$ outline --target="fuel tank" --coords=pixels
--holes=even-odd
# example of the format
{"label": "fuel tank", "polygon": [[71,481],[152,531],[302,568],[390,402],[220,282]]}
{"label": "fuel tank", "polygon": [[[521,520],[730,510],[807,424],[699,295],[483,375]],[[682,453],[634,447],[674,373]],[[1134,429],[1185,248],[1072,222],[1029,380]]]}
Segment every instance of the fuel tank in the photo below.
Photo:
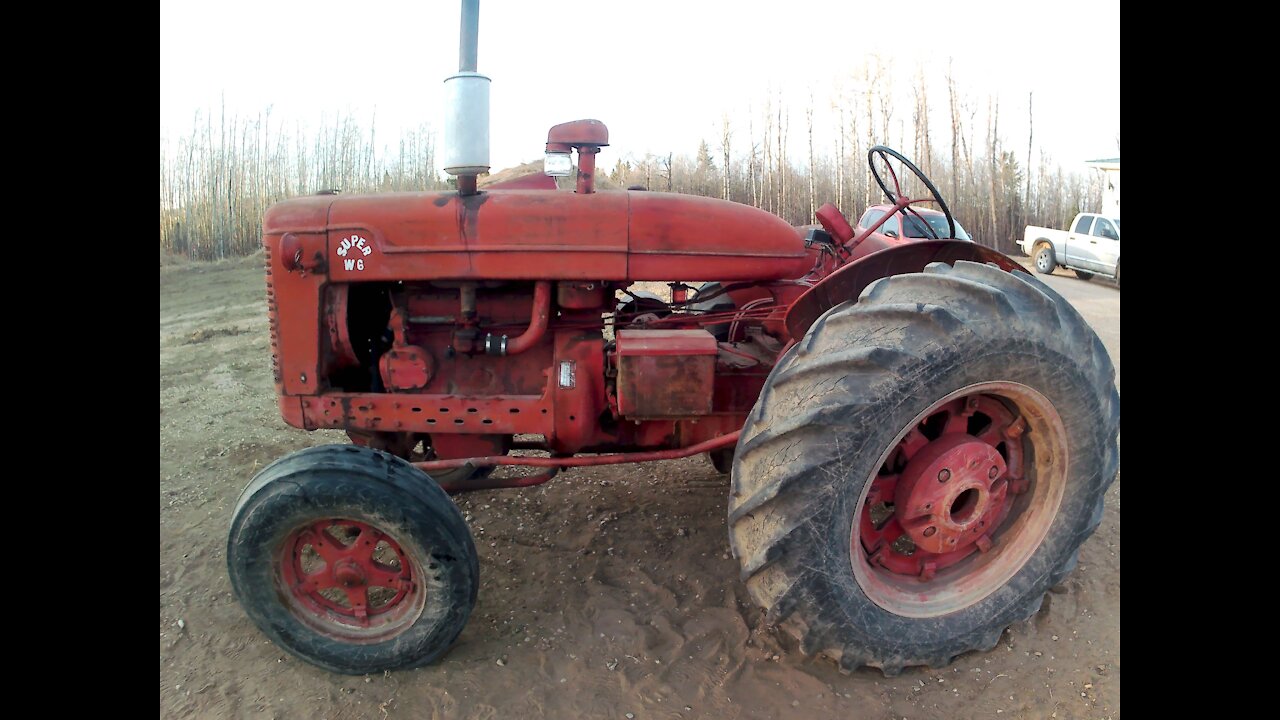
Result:
{"label": "fuel tank", "polygon": [[398,193],[346,196],[324,195],[292,199],[276,204],[264,216],[264,242],[273,254],[296,255],[306,268],[342,282],[444,279],[571,279],[617,281],[676,280],[769,280],[803,276],[814,264],[797,230],[775,215],[746,205],[704,197],[642,191],[604,191],[586,194],[532,190],[495,190],[464,197],[454,193]]}

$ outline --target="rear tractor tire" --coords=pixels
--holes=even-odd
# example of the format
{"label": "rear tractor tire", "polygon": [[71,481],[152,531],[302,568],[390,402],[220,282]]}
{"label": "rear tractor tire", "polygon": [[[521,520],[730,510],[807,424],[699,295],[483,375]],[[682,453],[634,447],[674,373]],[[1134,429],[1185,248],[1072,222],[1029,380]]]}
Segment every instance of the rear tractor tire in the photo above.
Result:
{"label": "rear tractor tire", "polygon": [[456,506],[431,478],[402,459],[380,450],[350,445],[309,448],[280,459],[260,472],[241,494],[234,512],[227,545],[227,561],[233,592],[251,620],[272,642],[308,662],[336,673],[357,674],[416,667],[432,662],[448,650],[464,627],[477,599],[479,573],[477,556],[469,530]]}
{"label": "rear tractor tire", "polygon": [[1006,627],[1036,613],[1047,590],[1062,581],[1074,566],[1081,545],[1103,519],[1103,495],[1118,473],[1119,402],[1112,363],[1096,334],[1061,296],[1026,272],[1007,273],[993,266],[959,261],[954,267],[934,262],[921,273],[881,278],[858,298],[827,311],[775,368],[742,431],[734,463],[729,515],[730,541],[749,595],[778,623],[798,637],[803,652],[831,656],[845,672],[867,664],[891,676],[911,665],[942,667],[964,652],[993,648]]}

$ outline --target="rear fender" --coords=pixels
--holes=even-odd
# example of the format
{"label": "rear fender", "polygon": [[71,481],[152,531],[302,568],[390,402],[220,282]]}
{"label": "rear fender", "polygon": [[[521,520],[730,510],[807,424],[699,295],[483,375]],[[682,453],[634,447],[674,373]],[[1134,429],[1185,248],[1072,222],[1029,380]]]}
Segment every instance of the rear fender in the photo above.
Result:
{"label": "rear fender", "polygon": [[790,306],[784,322],[792,339],[802,338],[814,321],[829,309],[841,303],[858,298],[862,291],[874,281],[889,276],[923,271],[926,266],[933,262],[953,263],[961,260],[995,264],[1006,272],[1021,268],[1019,264],[1002,253],[971,242],[956,240],[925,240],[889,248],[872,253],[842,267],[809,289]]}

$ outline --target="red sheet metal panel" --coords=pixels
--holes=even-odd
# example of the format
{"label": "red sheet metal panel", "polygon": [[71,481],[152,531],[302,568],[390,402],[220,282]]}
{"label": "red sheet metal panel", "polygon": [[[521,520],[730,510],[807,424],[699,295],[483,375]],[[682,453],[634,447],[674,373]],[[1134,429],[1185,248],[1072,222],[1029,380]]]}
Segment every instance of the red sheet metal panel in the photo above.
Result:
{"label": "red sheet metal panel", "polygon": [[718,347],[715,338],[704,329],[688,330],[620,330],[617,337],[618,399],[620,415],[634,419],[676,417],[711,414],[712,410],[715,359]]}
{"label": "red sheet metal panel", "polygon": [[320,256],[306,258],[311,271],[326,272],[333,281],[380,281],[441,279],[536,280],[763,280],[799,278],[814,265],[794,227],[770,213],[737,203],[670,193],[612,191],[587,194],[539,190],[496,190],[463,197],[455,193],[401,193],[297,198],[274,205],[264,220],[265,235],[326,233],[328,246]]}
{"label": "red sheet metal panel", "polygon": [[845,265],[810,288],[790,305],[785,321],[788,332],[793,339],[803,338],[812,323],[827,310],[847,300],[855,300],[868,285],[881,278],[904,273],[921,272],[930,262],[943,262],[951,264],[959,260],[993,263],[1007,272],[1021,269],[1017,263],[1000,253],[972,242],[955,240],[922,240],[876,251]]}
{"label": "red sheet metal panel", "polygon": [[427,279],[439,278],[625,280],[627,263],[627,198],[625,193],[578,195],[571,193],[530,190],[504,190],[463,197],[453,193],[402,193],[338,198],[330,209],[329,228],[332,279],[351,281]]}
{"label": "red sheet metal panel", "polygon": [[773,214],[748,206],[716,199],[667,193],[631,192],[630,278],[636,280],[661,280],[678,277],[684,280],[715,280],[719,281],[789,279],[801,277],[813,266],[813,257],[807,253],[795,228]]}
{"label": "red sheet metal panel", "polygon": [[620,357],[635,355],[716,355],[718,351],[718,343],[710,332],[700,329],[670,329],[642,330],[624,329],[617,332],[617,352]]}

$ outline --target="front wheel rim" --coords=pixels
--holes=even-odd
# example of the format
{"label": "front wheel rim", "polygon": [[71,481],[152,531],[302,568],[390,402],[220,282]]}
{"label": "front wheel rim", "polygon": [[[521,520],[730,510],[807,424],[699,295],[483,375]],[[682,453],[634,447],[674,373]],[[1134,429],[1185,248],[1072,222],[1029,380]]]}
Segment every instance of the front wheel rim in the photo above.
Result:
{"label": "front wheel rim", "polygon": [[865,484],[854,512],[850,542],[852,574],[867,597],[885,610],[904,617],[937,617],[971,606],[1006,584],[1030,559],[1049,531],[1063,499],[1069,462],[1065,427],[1053,404],[1040,392],[1019,383],[990,382],[967,386],[934,403],[899,432]]}
{"label": "front wheel rim", "polygon": [[392,535],[366,522],[343,518],[326,518],[309,522],[291,531],[282,542],[278,556],[277,589],[294,617],[320,634],[346,643],[365,644],[384,641],[397,636],[409,629],[424,612],[426,591],[422,566]]}

